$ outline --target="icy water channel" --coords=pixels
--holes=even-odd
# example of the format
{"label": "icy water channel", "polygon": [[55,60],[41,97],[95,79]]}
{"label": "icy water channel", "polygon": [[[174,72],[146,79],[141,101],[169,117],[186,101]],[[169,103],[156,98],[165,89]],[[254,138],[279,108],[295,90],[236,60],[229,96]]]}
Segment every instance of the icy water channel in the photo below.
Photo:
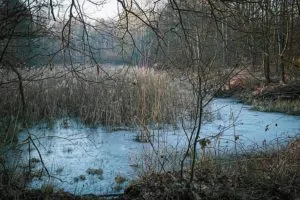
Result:
{"label": "icy water channel", "polygon": [[[52,177],[50,178],[46,175],[34,177],[28,186],[32,188],[40,188],[47,184],[54,185],[56,189],[62,189],[69,192],[77,194],[101,194],[122,193],[124,188],[131,180],[137,178],[142,171],[148,169],[150,166],[157,165],[156,159],[149,143],[140,143],[135,140],[138,132],[126,130],[110,131],[103,127],[92,128],[86,126],[74,119],[60,119],[50,126],[46,124],[41,124],[30,129],[29,131],[33,136],[34,142],[37,146],[44,163]],[[233,141],[236,141],[236,149],[241,152],[248,150],[252,148],[257,149],[263,148],[267,144],[276,144],[277,141],[287,141],[289,137],[299,135],[300,131],[300,117],[287,115],[278,113],[268,113],[255,111],[251,110],[251,107],[240,103],[233,99],[216,99],[210,104],[210,109],[213,113],[212,119],[207,121],[203,127],[201,135],[215,141],[210,144],[211,149],[219,154],[232,151],[235,145]],[[160,160],[159,166],[164,165],[169,169],[173,167],[175,168],[178,163],[178,158],[181,154],[186,143],[186,137],[183,130],[179,127],[175,128],[170,127],[163,129],[153,129],[154,139],[153,144],[155,148],[159,147],[160,151],[155,154]],[[31,167],[33,172],[38,174],[42,168],[42,163],[37,150],[31,143],[30,150],[28,144],[22,145],[21,158],[17,160],[20,167],[28,164],[28,158],[31,157]],[[20,135],[19,141],[22,142],[28,137],[28,132],[24,131]]]}

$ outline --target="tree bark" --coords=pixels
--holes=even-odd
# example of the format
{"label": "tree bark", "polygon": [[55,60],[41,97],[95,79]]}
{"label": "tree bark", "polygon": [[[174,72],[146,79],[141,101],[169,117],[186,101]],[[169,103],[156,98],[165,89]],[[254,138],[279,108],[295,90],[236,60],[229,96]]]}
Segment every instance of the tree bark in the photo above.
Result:
{"label": "tree bark", "polygon": [[265,80],[266,84],[269,84],[271,82],[270,73],[270,63],[269,54],[265,53],[264,52],[263,59],[264,72]]}

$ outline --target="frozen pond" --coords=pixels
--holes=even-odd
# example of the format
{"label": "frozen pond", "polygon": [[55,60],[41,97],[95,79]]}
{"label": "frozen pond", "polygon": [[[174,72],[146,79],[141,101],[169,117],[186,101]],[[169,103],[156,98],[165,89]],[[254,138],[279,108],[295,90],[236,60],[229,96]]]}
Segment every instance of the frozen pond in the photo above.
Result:
{"label": "frozen pond", "polygon": [[[21,161],[28,163],[28,157],[32,159],[31,165],[32,171],[37,174],[41,172],[42,166],[38,153],[42,156],[44,163],[51,175],[51,179],[47,175],[34,177],[29,184],[30,187],[40,188],[45,184],[53,184],[58,189],[77,194],[98,194],[121,193],[130,180],[138,177],[139,173],[150,168],[153,165],[165,166],[169,169],[172,167],[176,168],[176,163],[178,164],[178,158],[183,152],[186,141],[186,137],[182,128],[170,128],[152,130],[154,135],[153,145],[155,148],[159,147],[160,151],[153,153],[150,143],[139,143],[135,139],[139,131],[118,130],[120,131],[108,131],[102,127],[93,128],[85,126],[74,119],[61,119],[52,124],[43,124],[33,127],[29,131],[32,135],[33,140],[39,151],[31,144],[29,149],[28,143],[22,146],[23,153]],[[233,99],[216,99],[210,104],[210,109],[213,113],[212,118],[206,122],[202,129],[201,137],[206,137],[215,142],[211,142],[211,147],[219,153],[231,151],[234,146],[234,141],[236,141],[238,151],[243,151],[252,147],[261,148],[266,144],[280,140],[287,140],[289,136],[293,136],[300,133],[300,117],[287,115],[278,113],[269,113],[253,111],[250,106],[239,103]],[[29,136],[27,131],[20,134],[20,142],[24,141]],[[24,168],[24,164],[21,162],[17,165]],[[156,158],[160,158],[158,165]]]}
{"label": "frozen pond", "polygon": [[227,98],[225,99],[215,99],[211,105],[211,110],[214,111],[214,120],[203,127],[203,135],[214,135],[219,134],[222,139],[221,143],[223,147],[229,149],[233,147],[234,136],[237,136],[238,147],[240,151],[247,150],[252,147],[257,148],[263,147],[264,145],[288,142],[289,138],[296,135],[299,136],[300,132],[300,116],[293,116],[280,113],[262,112],[252,110],[251,106],[243,104],[234,99]]}

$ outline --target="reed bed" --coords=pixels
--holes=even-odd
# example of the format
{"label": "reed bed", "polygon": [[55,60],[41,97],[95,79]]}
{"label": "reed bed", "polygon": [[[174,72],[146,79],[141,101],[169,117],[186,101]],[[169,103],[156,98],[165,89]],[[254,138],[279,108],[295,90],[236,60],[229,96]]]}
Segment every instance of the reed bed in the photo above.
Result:
{"label": "reed bed", "polygon": [[129,68],[109,68],[98,73],[95,67],[88,68],[80,66],[80,67],[66,69],[62,67],[57,67],[52,70],[45,68],[27,70],[22,70],[22,78],[25,102],[25,109],[23,110],[18,79],[15,75],[11,73],[6,74],[6,80],[1,81],[8,83],[0,86],[0,92],[1,98],[0,102],[1,122],[1,126],[7,131],[12,125],[25,120],[28,124],[36,122],[47,121],[62,117],[77,117],[87,124],[94,125],[117,126],[131,126],[137,123],[147,124],[167,124],[176,123],[180,114],[188,104],[187,91],[182,89],[179,81],[175,80],[165,72],[160,71],[158,72],[151,69]]}

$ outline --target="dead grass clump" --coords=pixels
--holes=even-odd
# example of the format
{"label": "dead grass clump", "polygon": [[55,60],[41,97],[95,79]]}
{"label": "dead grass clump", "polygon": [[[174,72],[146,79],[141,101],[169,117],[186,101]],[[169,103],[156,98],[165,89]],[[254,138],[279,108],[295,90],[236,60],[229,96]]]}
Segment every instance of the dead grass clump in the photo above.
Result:
{"label": "dead grass clump", "polygon": [[41,189],[43,193],[48,194],[50,194],[54,192],[54,185],[52,184],[45,184],[43,185],[42,185]]}
{"label": "dead grass clump", "polygon": [[102,175],[103,174],[103,170],[100,168],[97,169],[89,168],[88,169],[86,172],[89,174],[94,175]]}
{"label": "dead grass clump", "polygon": [[124,177],[120,175],[118,175],[115,177],[115,181],[117,184],[121,184],[124,183],[127,179]]}

